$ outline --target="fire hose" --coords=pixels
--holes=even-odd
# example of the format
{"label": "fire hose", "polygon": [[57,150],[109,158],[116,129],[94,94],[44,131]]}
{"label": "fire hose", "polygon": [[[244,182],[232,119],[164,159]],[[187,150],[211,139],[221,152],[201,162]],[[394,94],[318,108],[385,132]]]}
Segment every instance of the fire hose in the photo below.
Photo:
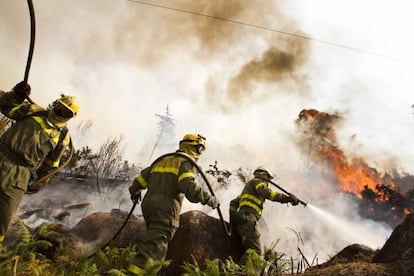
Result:
{"label": "fire hose", "polygon": [[69,146],[70,150],[69,155],[63,164],[56,168],[50,171],[46,174],[37,179],[35,179],[37,180],[29,185],[34,187],[38,184],[36,183],[40,183],[57,173],[61,170],[65,168],[70,162],[73,156],[74,151],[74,147],[72,141],[72,139],[70,139]]}
{"label": "fire hose", "polygon": [[[199,165],[188,155],[184,153],[178,152],[174,152],[172,153],[168,153],[161,156],[155,160],[152,164],[154,164],[160,160],[166,157],[171,156],[179,156],[184,158],[192,164],[197,170],[200,174],[207,186],[211,195],[215,197],[214,191],[213,190],[206,176]],[[217,211],[224,230],[228,236],[231,236],[231,225],[228,229],[226,222],[224,220],[220,207],[217,207]]]}
{"label": "fire hose", "polygon": [[[24,77],[24,83],[27,84],[32,60],[33,56],[35,41],[36,26],[35,21],[35,15],[34,8],[32,0],[27,0],[29,10],[30,18],[30,43],[29,48]],[[52,170],[40,178],[35,181],[32,185],[42,182],[64,168],[68,165],[73,155],[74,151],[72,140],[70,138],[69,148],[70,146],[70,152],[68,157],[66,161],[60,166]],[[25,97],[32,105],[35,102],[28,96]]]}
{"label": "fire hose", "polygon": [[[214,191],[213,190],[206,176],[199,165],[189,156],[183,153],[177,152],[173,152],[175,153],[166,154],[160,157],[159,159],[167,156],[174,156],[172,155],[183,157],[195,166],[197,170],[200,174],[203,179],[209,190],[211,195],[215,197]],[[227,226],[226,222],[225,222],[219,205],[217,209],[218,214],[224,230],[227,235],[231,237],[231,231],[232,227],[227,228]]]}
{"label": "fire hose", "polygon": [[[262,178],[259,178],[271,184],[285,193],[289,196],[290,196],[294,194],[290,193],[277,184],[270,180]],[[306,207],[307,205],[307,203],[303,201],[296,197],[297,198],[299,203],[300,203]]]}
{"label": "fire hose", "polygon": [[[161,156],[154,161],[151,166],[160,160],[166,157],[171,156],[179,156],[184,158],[190,162],[197,170],[200,174],[205,182],[212,196],[215,196],[214,192],[207,178],[203,172],[201,168],[191,157],[186,154],[178,152],[173,152],[175,153],[168,153]],[[117,238],[124,228],[129,220],[138,202],[134,202],[132,207],[130,211],[124,221],[122,225],[113,237],[103,246],[100,248],[104,248],[106,247]],[[231,236],[231,224],[229,228],[228,228],[226,223],[224,220],[220,207],[217,207],[217,211],[224,230],[228,236]],[[93,256],[97,253],[96,252],[91,255],[88,258]]]}
{"label": "fire hose", "polygon": [[[27,0],[30,16],[30,24],[31,28],[30,33],[30,44],[28,54],[24,77],[24,83],[27,84],[28,82],[29,73],[34,50],[35,40],[35,32],[36,28],[35,23],[35,16],[33,4],[31,0]],[[26,96],[26,99],[32,104],[34,103],[29,96]]]}

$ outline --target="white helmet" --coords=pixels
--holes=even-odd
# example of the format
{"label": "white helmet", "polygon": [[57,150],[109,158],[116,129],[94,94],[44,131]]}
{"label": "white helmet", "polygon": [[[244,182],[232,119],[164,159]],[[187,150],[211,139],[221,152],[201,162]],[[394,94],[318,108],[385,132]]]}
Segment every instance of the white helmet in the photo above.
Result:
{"label": "white helmet", "polygon": [[270,172],[272,171],[268,170],[265,166],[258,166],[253,173],[256,176],[262,177],[264,176],[269,179],[269,180],[274,178],[274,175]]}

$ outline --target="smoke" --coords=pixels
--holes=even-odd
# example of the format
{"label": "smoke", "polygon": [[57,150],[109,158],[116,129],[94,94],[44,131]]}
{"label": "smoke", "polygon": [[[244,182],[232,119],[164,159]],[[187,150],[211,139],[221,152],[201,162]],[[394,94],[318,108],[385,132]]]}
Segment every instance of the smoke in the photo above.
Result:
{"label": "smoke", "polygon": [[[347,152],[354,152],[379,169],[407,171],[414,166],[414,153],[411,144],[413,120],[411,106],[414,102],[411,91],[413,86],[412,64],[325,44],[318,40],[331,41],[352,47],[378,51],[390,56],[396,55],[411,60],[413,43],[400,33],[410,33],[411,19],[402,14],[393,20],[384,20],[383,12],[368,6],[355,8],[355,2],[348,5],[321,1],[300,4],[289,1],[202,1],[150,1],[156,5],[167,5],[170,9],[118,0],[65,1],[57,0],[51,2],[39,1],[34,3],[37,27],[35,49],[29,79],[32,89],[31,99],[44,107],[62,92],[78,96],[81,106],[79,116],[69,124],[76,148],[87,145],[96,150],[108,137],[122,135],[127,144],[125,158],[141,166],[146,166],[158,134],[156,114],[163,114],[167,104],[175,122],[176,143],[187,132],[197,132],[207,137],[207,150],[199,162],[204,169],[217,160],[220,167],[232,170],[239,168],[250,170],[260,165],[266,165],[280,175],[280,183],[305,200],[330,209],[339,216],[353,217],[352,221],[372,229],[372,236],[383,237],[385,230],[374,223],[359,219],[353,204],[332,192],[320,198],[319,190],[326,191],[331,186],[316,187],[308,179],[319,177],[300,175],[308,157],[296,144],[297,132],[295,121],[302,108],[314,108],[332,114],[340,113],[343,119],[337,131],[337,144]],[[262,235],[266,243],[280,238],[278,250],[296,250],[296,237],[289,227],[302,234],[309,251],[325,256],[349,242],[328,226],[320,224],[305,207],[287,208],[276,203],[266,203],[264,219],[269,230]],[[7,0],[0,2],[0,59],[3,69],[0,78],[0,88],[7,91],[23,78],[29,44],[29,14],[24,2]],[[217,191],[224,210],[231,198],[241,191],[242,184],[235,179],[227,191]],[[95,210],[119,207],[119,201],[101,207],[91,194]],[[314,41],[291,36],[285,33],[316,37]],[[77,126],[85,122],[91,126],[87,132]],[[202,208],[186,202],[184,208]],[[121,196],[128,200],[127,190]],[[380,238],[376,246],[383,245]],[[224,21],[217,18],[226,18],[232,21]],[[395,46],[388,50],[384,45]]]}

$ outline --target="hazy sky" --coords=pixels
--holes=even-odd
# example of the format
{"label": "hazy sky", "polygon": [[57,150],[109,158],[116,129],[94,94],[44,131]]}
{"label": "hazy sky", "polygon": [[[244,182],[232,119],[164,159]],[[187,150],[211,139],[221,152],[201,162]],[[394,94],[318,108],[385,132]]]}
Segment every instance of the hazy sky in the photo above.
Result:
{"label": "hazy sky", "polygon": [[[302,108],[315,108],[321,111],[341,113],[346,120],[341,131],[344,147],[350,136],[356,134],[353,146],[371,162],[380,162],[392,157],[400,161],[399,166],[409,171],[414,164],[413,148],[409,143],[414,123],[411,106],[414,102],[412,90],[414,79],[410,76],[414,66],[413,42],[410,38],[410,28],[413,24],[414,5],[407,1],[330,1],[326,0],[304,1],[151,1],[151,3],[186,11],[229,19],[246,25],[123,0],[107,0],[67,1],[57,0],[52,2],[34,1],[36,20],[36,43],[29,81],[32,86],[32,100],[45,106],[62,92],[78,96],[81,104],[80,115],[71,123],[75,146],[88,144],[96,148],[109,137],[122,134],[127,144],[127,160],[145,164],[149,156],[138,156],[144,146],[153,145],[156,139],[158,118],[153,113],[164,113],[167,105],[176,120],[177,141],[186,132],[199,132],[207,137],[208,149],[204,159],[207,164],[220,155],[223,163],[230,162],[229,166],[254,166],[258,163],[268,163],[277,167],[298,163],[290,135],[295,135],[294,121]],[[0,2],[0,58],[3,68],[0,78],[0,87],[6,91],[23,78],[29,44],[29,15],[26,1],[5,1]],[[76,126],[87,120],[94,121],[91,130],[85,135],[76,132]],[[245,147],[248,155],[232,163],[237,146]],[[295,35],[313,38],[303,40]]]}
{"label": "hazy sky", "polygon": [[[383,171],[393,167],[411,174],[414,163],[413,131],[414,77],[414,41],[411,34],[414,23],[414,5],[413,1],[301,0],[222,1],[218,0],[153,0],[148,2],[165,8],[124,0],[56,0],[52,1],[34,1],[36,20],[36,43],[29,79],[32,89],[32,99],[45,107],[62,92],[78,96],[81,106],[79,115],[70,125],[75,146],[87,145],[97,149],[107,138],[122,135],[126,144],[126,160],[146,165],[158,133],[156,113],[164,113],[167,105],[176,121],[177,142],[187,132],[197,132],[206,136],[208,150],[199,162],[205,167],[217,160],[220,167],[231,169],[240,167],[251,168],[263,164],[280,173],[301,168],[304,156],[293,142],[297,132],[294,122],[302,108],[314,108],[328,113],[338,112],[344,119],[341,128],[337,129],[339,146],[348,154],[362,157],[371,165]],[[2,0],[0,4],[0,61],[3,69],[0,75],[0,88],[7,91],[23,78],[29,44],[29,14],[26,1]],[[78,125],[90,120],[94,123],[86,135],[76,130]]]}

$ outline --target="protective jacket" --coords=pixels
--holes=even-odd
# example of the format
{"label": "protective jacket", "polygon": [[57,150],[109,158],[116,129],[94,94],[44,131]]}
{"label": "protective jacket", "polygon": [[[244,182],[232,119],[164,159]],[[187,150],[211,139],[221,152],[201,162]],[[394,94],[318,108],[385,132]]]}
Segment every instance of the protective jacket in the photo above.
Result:
{"label": "protective jacket", "polygon": [[258,220],[260,219],[262,212],[264,203],[266,199],[283,203],[288,202],[288,196],[276,192],[269,188],[267,182],[262,179],[255,177],[247,183],[240,194],[235,199],[231,200],[229,208],[231,222],[234,226],[242,241],[243,248],[245,252],[242,256],[239,261],[240,264],[246,264],[249,256],[249,250],[253,250],[260,255],[262,251],[260,240],[260,234],[257,227]]}
{"label": "protective jacket", "polygon": [[181,211],[184,196],[191,202],[196,203],[207,204],[210,195],[194,182],[195,178],[194,169],[193,165],[183,157],[177,156],[168,156],[163,158],[151,166],[144,169],[134,180],[131,189],[138,190],[147,189],[142,204],[142,209],[145,221],[149,224],[154,223],[159,223],[179,228],[179,218]]}
{"label": "protective jacket", "polygon": [[268,183],[262,179],[255,177],[247,183],[241,193],[235,199],[231,200],[230,205],[230,214],[233,215],[236,211],[241,210],[257,215],[257,220],[261,216],[263,208],[264,203],[266,199],[279,202],[286,203],[288,198],[286,195],[278,193],[270,188]]}
{"label": "protective jacket", "polygon": [[[135,256],[134,261],[129,267],[129,272],[140,276],[140,269],[145,267],[146,263],[150,260],[159,261],[165,259],[169,241],[172,239],[179,226],[179,220],[184,197],[194,203],[207,204],[211,196],[193,181],[195,181],[194,167],[186,158],[179,156],[169,155],[162,158],[143,170],[134,180],[130,188],[132,194],[143,189],[147,189],[141,205],[142,211],[147,229],[144,239],[138,248],[138,254]],[[194,160],[190,152],[186,152],[179,150],[180,154],[186,154]]]}
{"label": "protective jacket", "polygon": [[[48,111],[34,104],[22,103],[24,99],[18,100],[14,92],[8,92],[0,91],[0,111],[7,117],[15,121],[8,127],[0,137],[0,243],[7,231],[11,219],[28,187],[30,180],[36,178],[36,172],[40,177],[45,175],[51,170],[59,166],[59,162],[70,139],[65,126],[57,126],[49,121],[48,116]],[[35,189],[37,189],[47,183],[48,179],[43,182]],[[5,120],[3,120],[3,131],[6,127]]]}
{"label": "protective jacket", "polygon": [[[66,126],[57,126],[48,120],[48,111],[35,104],[23,103],[16,102],[13,92],[6,92],[0,91],[0,111],[9,118],[15,120],[14,124],[0,137],[0,153],[13,163],[23,166],[31,170],[33,179],[35,171],[39,177],[46,174],[53,169],[59,167],[60,160],[65,150],[69,143],[70,139]],[[29,181],[21,181],[18,187],[26,191],[27,185]]]}

